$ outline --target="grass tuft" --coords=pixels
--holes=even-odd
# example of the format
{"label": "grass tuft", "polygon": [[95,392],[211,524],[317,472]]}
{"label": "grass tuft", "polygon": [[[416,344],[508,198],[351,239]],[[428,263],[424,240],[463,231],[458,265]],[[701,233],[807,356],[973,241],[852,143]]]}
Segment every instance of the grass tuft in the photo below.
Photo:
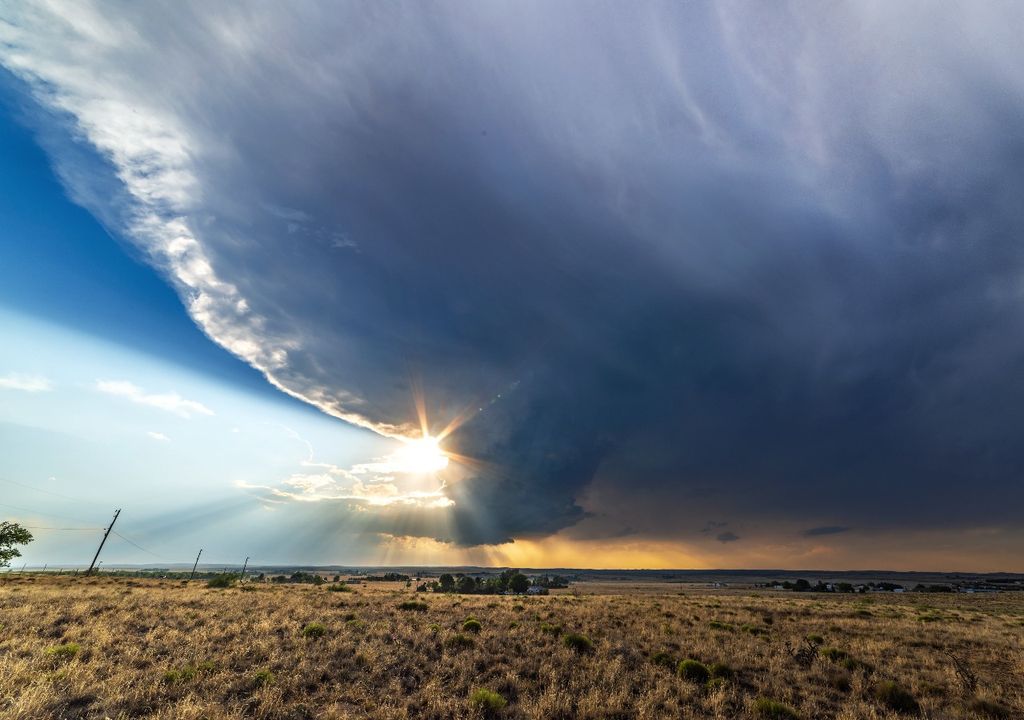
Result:
{"label": "grass tuft", "polygon": [[873,695],[878,702],[887,708],[899,713],[914,714],[919,713],[919,704],[911,694],[893,681],[883,681],[876,684],[873,690]]}
{"label": "grass tuft", "polygon": [[473,691],[470,696],[469,700],[472,705],[487,712],[495,713],[503,709],[507,704],[506,699],[496,692],[486,689],[481,688]]}
{"label": "grass tuft", "polygon": [[692,659],[684,659],[677,665],[677,673],[681,678],[699,683],[705,683],[710,679],[711,675],[709,668],[699,661]]}
{"label": "grass tuft", "polygon": [[51,647],[46,650],[46,655],[59,660],[69,660],[77,656],[81,649],[79,644],[72,642]]}
{"label": "grass tuft", "polygon": [[326,635],[327,631],[326,627],[322,624],[318,622],[311,622],[303,627],[301,633],[302,637],[310,639],[319,639]]}
{"label": "grass tuft", "polygon": [[799,720],[800,717],[796,710],[785,704],[768,698],[758,698],[753,705],[753,711],[759,718],[763,718],[767,720]]}
{"label": "grass tuft", "polygon": [[588,653],[592,651],[594,647],[593,642],[586,635],[579,633],[568,633],[563,638],[563,645],[578,653]]}

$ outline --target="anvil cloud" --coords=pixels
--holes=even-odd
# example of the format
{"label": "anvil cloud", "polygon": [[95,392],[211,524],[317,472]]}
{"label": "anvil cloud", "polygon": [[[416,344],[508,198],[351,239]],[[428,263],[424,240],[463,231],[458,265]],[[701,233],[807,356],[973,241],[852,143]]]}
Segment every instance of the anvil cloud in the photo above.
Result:
{"label": "anvil cloud", "polygon": [[[1020,3],[455,3],[174,3],[9,6],[0,13],[0,61],[32,98],[41,138],[72,195],[146,256],[177,288],[191,316],[209,337],[263,372],[274,386],[342,419],[391,436],[417,432],[412,396],[421,390],[436,431],[458,413],[464,418],[445,446],[474,461],[446,491],[455,504],[403,518],[401,532],[469,545],[569,532],[582,538],[622,536],[625,528],[660,538],[708,538],[737,548],[772,524],[809,539],[881,531],[990,528],[995,542],[1019,542],[1024,414],[1024,85]],[[714,518],[729,527],[709,536],[699,530]]]}

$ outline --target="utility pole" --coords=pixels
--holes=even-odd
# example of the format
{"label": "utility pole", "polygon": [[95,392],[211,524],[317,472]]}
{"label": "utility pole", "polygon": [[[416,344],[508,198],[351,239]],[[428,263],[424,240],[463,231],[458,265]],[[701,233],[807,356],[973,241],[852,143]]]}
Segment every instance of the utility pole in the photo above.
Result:
{"label": "utility pole", "polygon": [[195,561],[193,569],[189,579],[191,581],[194,577],[200,556],[201,556],[203,550],[201,548],[199,552],[197,555],[196,561]]}
{"label": "utility pole", "polygon": [[241,570],[241,575],[244,577],[246,570],[248,562],[250,558],[247,556],[243,565],[242,572]]}
{"label": "utility pole", "polygon": [[109,534],[117,519],[121,510],[117,509],[110,525],[105,531],[103,537],[94,557],[86,574],[91,574],[101,551]]}

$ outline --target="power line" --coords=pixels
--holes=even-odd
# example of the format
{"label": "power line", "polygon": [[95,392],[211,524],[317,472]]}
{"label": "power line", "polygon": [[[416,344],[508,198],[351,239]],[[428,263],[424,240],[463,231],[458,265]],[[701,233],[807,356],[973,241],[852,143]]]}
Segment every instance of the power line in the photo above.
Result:
{"label": "power line", "polygon": [[116,531],[112,531],[113,534],[132,545],[138,549],[160,559],[166,559],[158,554],[147,549]]}
{"label": "power line", "polygon": [[23,528],[34,530],[47,530],[70,531],[89,531],[91,532],[104,530],[103,528],[97,527],[58,527],[36,526],[30,526],[24,525]]}

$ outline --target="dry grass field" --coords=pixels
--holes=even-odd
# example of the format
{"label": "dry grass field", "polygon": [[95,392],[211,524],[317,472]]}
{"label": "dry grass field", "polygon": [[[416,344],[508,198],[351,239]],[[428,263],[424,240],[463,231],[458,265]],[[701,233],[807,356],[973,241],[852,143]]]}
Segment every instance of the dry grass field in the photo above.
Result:
{"label": "dry grass field", "polygon": [[346,718],[805,718],[1024,718],[1024,598],[1019,595],[819,595],[695,589],[666,584],[634,588],[603,585],[545,597],[417,595],[396,584],[364,584],[349,592],[331,592],[326,587],[253,585],[215,590],[200,582],[11,575],[0,580],[0,718],[7,720],[97,719]]}

